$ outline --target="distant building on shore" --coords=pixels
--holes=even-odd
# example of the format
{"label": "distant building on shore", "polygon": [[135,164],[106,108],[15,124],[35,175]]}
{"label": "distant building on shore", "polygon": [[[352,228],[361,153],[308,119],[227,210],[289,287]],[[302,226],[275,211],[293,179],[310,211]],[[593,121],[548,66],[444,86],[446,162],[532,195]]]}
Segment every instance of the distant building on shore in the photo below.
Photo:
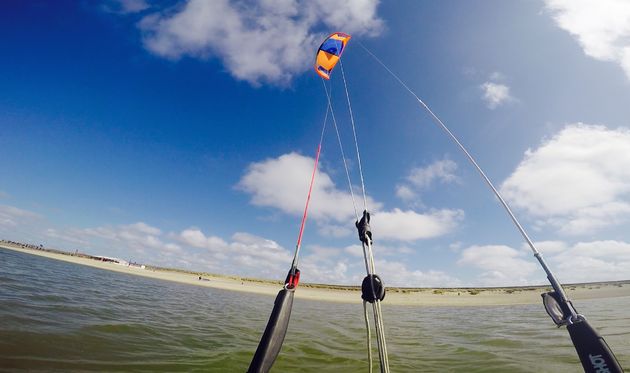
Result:
{"label": "distant building on shore", "polygon": [[122,259],[112,257],[102,256],[91,256],[90,255],[91,259],[98,260],[104,262],[113,262],[111,263],[127,266],[129,266],[129,262]]}

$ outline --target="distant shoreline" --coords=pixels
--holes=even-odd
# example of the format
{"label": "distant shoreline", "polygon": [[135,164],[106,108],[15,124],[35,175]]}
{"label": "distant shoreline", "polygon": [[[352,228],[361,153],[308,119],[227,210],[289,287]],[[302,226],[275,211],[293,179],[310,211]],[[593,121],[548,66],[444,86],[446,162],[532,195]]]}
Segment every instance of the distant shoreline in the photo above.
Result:
{"label": "distant shoreline", "polygon": [[[96,268],[146,277],[198,286],[203,286],[231,291],[236,291],[275,296],[282,286],[282,282],[232,276],[215,275],[206,273],[162,268],[145,265],[143,269],[140,265],[119,264],[109,261],[96,260],[94,256],[78,253],[71,253],[23,244],[0,241],[0,248]],[[517,286],[519,287],[461,288],[408,288],[388,287],[384,305],[436,306],[491,306],[541,303],[540,293],[551,290],[549,286]],[[301,283],[296,292],[296,298],[323,301],[350,303],[361,303],[359,286],[330,285]],[[574,284],[565,284],[564,287],[571,299],[588,299],[609,298],[630,296],[630,280],[622,281]]]}

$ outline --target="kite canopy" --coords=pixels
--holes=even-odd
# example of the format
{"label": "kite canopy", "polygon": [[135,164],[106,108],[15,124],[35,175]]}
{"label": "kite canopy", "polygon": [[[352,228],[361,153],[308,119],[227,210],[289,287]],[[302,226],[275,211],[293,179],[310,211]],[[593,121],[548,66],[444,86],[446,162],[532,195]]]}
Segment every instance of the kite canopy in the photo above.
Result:
{"label": "kite canopy", "polygon": [[330,79],[330,74],[338,62],[347,43],[350,40],[351,36],[347,34],[339,32],[335,32],[327,37],[321,45],[318,50],[314,67],[316,72],[324,79]]}

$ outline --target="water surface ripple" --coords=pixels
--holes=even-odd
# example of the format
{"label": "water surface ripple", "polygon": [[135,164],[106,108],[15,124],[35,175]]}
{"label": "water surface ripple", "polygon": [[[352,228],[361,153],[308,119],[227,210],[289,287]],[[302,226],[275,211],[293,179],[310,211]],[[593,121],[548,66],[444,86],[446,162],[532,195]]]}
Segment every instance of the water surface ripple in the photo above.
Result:
{"label": "water surface ripple", "polygon": [[[272,308],[273,298],[185,285],[112,272],[0,249],[0,371],[164,371],[245,372]],[[566,331],[555,328],[540,305],[489,307],[422,307],[388,306],[386,301],[383,306],[392,372],[576,372],[582,369]],[[289,330],[282,352],[274,367],[274,372],[367,372],[367,359],[364,323],[361,305],[316,302],[296,299]],[[606,338],[624,367],[630,367],[630,297],[578,301],[577,308],[585,314]]]}

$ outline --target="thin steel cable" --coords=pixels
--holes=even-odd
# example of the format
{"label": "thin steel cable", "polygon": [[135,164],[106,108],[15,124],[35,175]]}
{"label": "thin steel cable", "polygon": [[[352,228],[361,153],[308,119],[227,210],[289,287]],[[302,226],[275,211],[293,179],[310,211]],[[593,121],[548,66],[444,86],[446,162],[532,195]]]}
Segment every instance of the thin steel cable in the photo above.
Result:
{"label": "thin steel cable", "polygon": [[350,100],[349,95],[345,73],[343,68],[343,64],[340,59],[339,62],[342,74],[349,112],[350,116],[353,135],[356,152],[359,172],[361,183],[363,196],[364,206],[364,210],[368,211],[366,192],[361,159],[358,144],[356,133],[354,117]]}
{"label": "thin steel cable", "polygon": [[[388,354],[386,345],[386,341],[382,311],[380,300],[377,299],[373,304],[373,310],[377,335],[377,340],[379,351],[379,356],[381,360],[381,372],[389,372],[389,367]],[[364,243],[364,253],[368,251],[370,269],[368,271],[368,275],[375,273],[375,265],[370,241],[368,238],[367,243]],[[368,250],[365,250],[366,246]]]}
{"label": "thin steel cable", "polygon": [[368,262],[368,256],[366,252],[366,245],[362,242],[363,253],[365,266],[366,268],[366,272],[368,275],[371,274],[371,268]]}
{"label": "thin steel cable", "polygon": [[307,197],[304,210],[297,241],[293,259],[292,264],[292,268],[296,268],[298,264],[299,258],[299,254],[301,247],[301,243],[304,231],[305,224],[307,219],[309,203],[311,198],[311,194],[314,182],[320,156],[323,139],[324,134],[327,122],[328,115],[330,107],[328,105],[327,107],[321,133],[320,135],[320,139],[316,153],[316,157],[310,183]]}
{"label": "thin steel cable", "polygon": [[331,94],[328,90],[325,83],[324,79],[322,77],[322,82],[325,90],[331,114],[332,119],[337,137],[341,153],[348,184],[351,196],[353,206],[355,214],[357,221],[359,220],[359,216],[357,208],[352,185],[347,164],[346,158],[337,124],[336,119],[332,105],[331,98]]}
{"label": "thin steel cable", "polygon": [[369,240],[369,236],[368,238],[367,250],[368,256],[368,260],[370,264],[370,272],[367,274],[376,273],[375,267],[374,260],[373,252],[371,243]]}
{"label": "thin steel cable", "polygon": [[377,334],[377,341],[380,363],[381,373],[389,373],[389,366],[385,342],[384,329],[382,321],[382,317],[379,300],[375,300],[372,304],[373,311],[375,322],[375,326]]}
{"label": "thin steel cable", "polygon": [[377,307],[379,315],[380,328],[382,336],[382,349],[384,353],[383,355],[385,360],[386,373],[387,372],[389,372],[389,364],[387,347],[384,328],[383,313],[381,307],[381,302],[380,300],[376,300]]}
{"label": "thin steel cable", "polygon": [[372,304],[373,312],[375,323],[375,327],[377,335],[377,343],[379,355],[380,365],[381,372],[385,373],[389,373],[390,369],[389,368],[388,351],[387,353],[386,341],[384,331],[384,326],[382,314],[382,310],[380,304],[380,300],[376,299]]}
{"label": "thin steel cable", "polygon": [[[377,343],[379,354],[381,372],[386,373],[390,372],[388,356],[382,311],[380,304],[380,300],[376,299],[373,303],[373,314],[375,322],[375,327],[377,335]],[[367,271],[368,275],[375,273],[375,266],[369,238],[368,236],[366,242],[362,242],[363,246],[364,256],[366,263]],[[372,288],[375,287],[373,283]]]}
{"label": "thin steel cable", "polygon": [[363,303],[364,313],[364,317],[366,325],[367,337],[367,346],[369,365],[369,373],[372,373],[373,369],[373,364],[371,341],[371,331],[369,321],[369,317],[367,309],[367,301],[364,300]]}

